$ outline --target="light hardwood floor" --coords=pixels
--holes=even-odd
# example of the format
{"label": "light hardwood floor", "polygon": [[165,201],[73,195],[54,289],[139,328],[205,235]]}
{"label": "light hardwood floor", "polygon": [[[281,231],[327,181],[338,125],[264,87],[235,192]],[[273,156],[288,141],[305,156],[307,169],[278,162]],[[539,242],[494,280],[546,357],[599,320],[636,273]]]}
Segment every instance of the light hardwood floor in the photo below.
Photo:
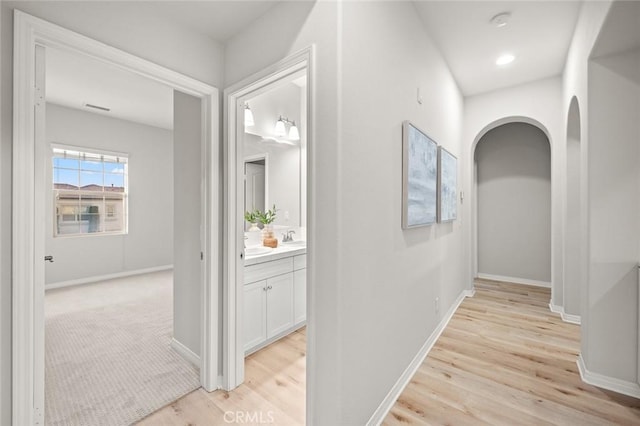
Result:
{"label": "light hardwood floor", "polygon": [[172,425],[213,426],[229,424],[256,425],[260,424],[285,425],[301,425],[305,423],[306,328],[303,328],[247,357],[245,363],[245,383],[231,392],[219,391],[208,393],[202,389],[198,389],[142,420],[138,425],[157,426]]}
{"label": "light hardwood floor", "polygon": [[[572,425],[640,425],[640,401],[604,391],[581,382],[576,363],[580,345],[579,326],[565,323],[549,310],[550,291],[544,288],[477,280],[475,297],[465,299],[423,363],[384,421],[384,425]],[[235,391],[207,393],[200,389],[155,413],[139,423],[143,425],[181,425],[270,424],[288,426],[304,424],[305,382],[305,330],[293,334],[248,357],[246,363],[246,382]],[[236,418],[238,412],[255,416],[252,421]]]}
{"label": "light hardwood floor", "polygon": [[549,310],[550,290],[542,288],[482,280],[476,280],[476,296],[464,300],[441,336],[384,421],[385,425],[419,425],[444,424],[467,425],[602,425],[607,424],[640,425],[640,401],[601,390],[582,382],[575,362],[580,349],[580,326],[565,323]]}

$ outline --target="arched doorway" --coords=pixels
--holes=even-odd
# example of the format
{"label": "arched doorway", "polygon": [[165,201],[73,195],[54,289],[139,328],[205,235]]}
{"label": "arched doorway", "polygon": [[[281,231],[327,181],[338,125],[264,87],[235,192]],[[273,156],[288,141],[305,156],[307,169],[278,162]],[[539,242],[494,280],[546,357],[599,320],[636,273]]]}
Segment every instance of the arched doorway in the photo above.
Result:
{"label": "arched doorway", "polygon": [[528,120],[497,123],[479,136],[474,151],[476,248],[477,277],[551,287],[551,155],[550,142],[544,127],[535,125]]}
{"label": "arched doorway", "polygon": [[563,301],[565,316],[575,322],[579,322],[581,300],[580,295],[582,281],[581,270],[581,226],[582,221],[581,202],[581,182],[582,178],[581,161],[581,146],[580,113],[577,97],[572,97],[568,113],[567,127],[566,186],[564,264],[563,275]]}

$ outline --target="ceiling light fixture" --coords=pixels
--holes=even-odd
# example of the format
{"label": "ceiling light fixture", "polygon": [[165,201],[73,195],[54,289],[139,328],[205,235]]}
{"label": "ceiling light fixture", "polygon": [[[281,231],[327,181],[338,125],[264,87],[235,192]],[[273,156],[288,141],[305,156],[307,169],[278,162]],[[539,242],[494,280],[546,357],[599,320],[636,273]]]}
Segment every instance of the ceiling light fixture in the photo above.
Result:
{"label": "ceiling light fixture", "polygon": [[489,22],[493,25],[498,28],[502,28],[508,25],[509,20],[511,16],[512,15],[508,12],[502,12],[492,17]]}
{"label": "ceiling light fixture", "polygon": [[254,126],[255,123],[253,114],[250,108],[248,103],[245,103],[244,108],[244,125],[247,126]]}
{"label": "ceiling light fixture", "polygon": [[496,65],[500,66],[504,66],[509,64],[514,61],[515,57],[514,55],[510,54],[504,54],[500,56],[499,56],[496,61]]}
{"label": "ceiling light fixture", "polygon": [[295,122],[281,116],[279,118],[275,125],[274,134],[278,137],[283,137],[287,136],[286,125],[290,126],[288,135],[288,139],[293,140],[299,140],[300,138],[299,131],[295,123]]}

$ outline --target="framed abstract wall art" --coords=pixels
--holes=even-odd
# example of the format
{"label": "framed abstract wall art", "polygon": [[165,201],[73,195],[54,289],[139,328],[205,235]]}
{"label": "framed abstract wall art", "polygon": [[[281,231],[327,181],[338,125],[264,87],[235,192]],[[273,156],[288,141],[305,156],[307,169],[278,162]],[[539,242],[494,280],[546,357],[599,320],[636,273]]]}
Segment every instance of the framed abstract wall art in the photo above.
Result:
{"label": "framed abstract wall art", "polygon": [[454,221],[457,217],[457,158],[442,147],[438,148],[438,168],[439,172],[438,179],[438,221],[443,222]]}
{"label": "framed abstract wall art", "polygon": [[404,121],[403,126],[403,203],[402,228],[406,229],[434,224],[437,219],[437,186],[438,148],[436,142],[408,121]]}

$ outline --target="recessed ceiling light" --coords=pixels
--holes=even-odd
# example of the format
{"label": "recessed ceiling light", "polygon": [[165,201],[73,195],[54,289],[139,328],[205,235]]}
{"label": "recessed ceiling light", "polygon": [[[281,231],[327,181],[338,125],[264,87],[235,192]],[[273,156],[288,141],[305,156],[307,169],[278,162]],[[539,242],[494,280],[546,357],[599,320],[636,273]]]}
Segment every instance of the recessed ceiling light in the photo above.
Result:
{"label": "recessed ceiling light", "polygon": [[500,66],[504,66],[514,61],[515,57],[514,55],[510,54],[504,54],[500,56],[499,56],[496,61],[496,65]]}
{"label": "recessed ceiling light", "polygon": [[508,12],[503,12],[496,15],[490,19],[490,23],[498,28],[506,27],[511,16],[512,15]]}

